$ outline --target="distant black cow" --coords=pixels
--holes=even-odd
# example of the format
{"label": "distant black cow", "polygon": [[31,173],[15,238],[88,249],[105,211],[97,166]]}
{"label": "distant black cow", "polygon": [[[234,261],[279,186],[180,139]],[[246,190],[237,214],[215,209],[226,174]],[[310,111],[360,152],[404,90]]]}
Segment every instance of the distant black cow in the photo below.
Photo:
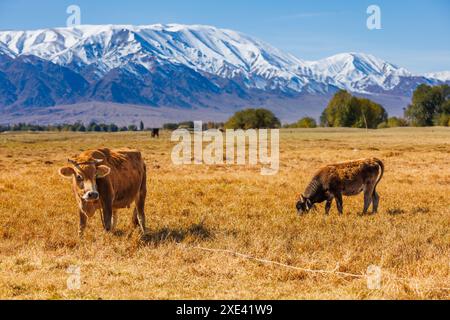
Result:
{"label": "distant black cow", "polygon": [[151,133],[151,137],[154,138],[159,138],[159,133],[160,129],[158,128],[153,128]]}

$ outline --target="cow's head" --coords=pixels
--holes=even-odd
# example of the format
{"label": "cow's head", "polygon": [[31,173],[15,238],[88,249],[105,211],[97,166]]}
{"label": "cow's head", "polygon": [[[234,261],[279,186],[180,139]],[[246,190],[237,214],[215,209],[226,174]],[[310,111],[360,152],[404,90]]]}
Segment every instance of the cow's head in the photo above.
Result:
{"label": "cow's head", "polygon": [[313,204],[310,199],[307,198],[302,195],[301,196],[296,205],[297,211],[299,215],[309,212],[313,207]]}
{"label": "cow's head", "polygon": [[104,165],[101,165],[103,159],[99,157],[94,157],[86,161],[81,161],[69,159],[70,166],[63,167],[59,169],[60,176],[73,179],[74,190],[78,200],[82,203],[90,203],[99,200],[99,193],[97,189],[97,180],[106,177],[110,172],[110,168]]}

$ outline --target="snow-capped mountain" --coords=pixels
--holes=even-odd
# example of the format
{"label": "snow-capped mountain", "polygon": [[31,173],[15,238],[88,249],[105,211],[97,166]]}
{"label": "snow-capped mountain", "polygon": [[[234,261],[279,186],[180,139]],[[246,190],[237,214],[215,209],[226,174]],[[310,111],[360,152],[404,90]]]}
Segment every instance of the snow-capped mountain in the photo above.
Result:
{"label": "snow-capped mountain", "polygon": [[302,61],[271,46],[234,31],[219,29],[207,26],[188,26],[172,24],[168,25],[134,26],[83,26],[68,28],[25,31],[0,32],[0,42],[15,55],[33,55],[57,64],[80,70],[88,66],[95,66],[97,76],[99,79],[114,68],[127,68],[130,63],[140,65],[150,71],[156,63],[169,62],[186,66],[195,70],[226,78],[243,77],[246,86],[265,89],[269,86],[275,87],[279,81],[288,88],[298,91],[309,81],[301,72],[307,67]]}
{"label": "snow-capped mountain", "polygon": [[442,71],[444,72],[439,72],[429,73],[425,74],[425,77],[432,79],[436,79],[442,81],[450,81],[450,71]]}
{"label": "snow-capped mountain", "polygon": [[[449,73],[415,76],[406,70],[368,54],[356,53],[343,53],[318,61],[306,61],[283,52],[266,43],[235,31],[200,25],[159,24],[145,26],[117,25],[83,26],[25,31],[0,31],[0,85],[8,86],[8,100],[10,106],[43,106],[76,102],[95,101],[113,102],[155,106],[196,107],[214,107],[252,105],[275,97],[279,99],[315,95],[328,96],[340,88],[361,94],[409,96],[418,83],[438,83],[450,80]],[[65,74],[59,79],[75,81],[80,89],[75,96],[61,96],[54,87],[44,70],[58,70]],[[21,83],[28,80],[30,74],[20,74],[23,69],[33,69],[33,81],[40,89],[39,93],[34,92],[31,99],[24,99],[25,92],[21,92]]]}
{"label": "snow-capped mountain", "polygon": [[367,92],[368,87],[377,86],[386,90],[390,90],[396,86],[400,81],[401,77],[408,77],[412,74],[406,70],[368,54],[356,53],[343,53],[321,60],[309,63],[309,67],[313,70],[314,74],[319,78],[318,80],[333,84],[340,88],[346,89],[355,92]]}

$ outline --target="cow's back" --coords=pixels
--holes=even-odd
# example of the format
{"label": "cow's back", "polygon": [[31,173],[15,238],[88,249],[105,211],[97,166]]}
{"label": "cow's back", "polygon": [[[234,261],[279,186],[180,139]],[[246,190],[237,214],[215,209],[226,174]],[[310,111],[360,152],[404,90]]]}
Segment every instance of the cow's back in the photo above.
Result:
{"label": "cow's back", "polygon": [[104,164],[111,168],[111,172],[108,178],[111,183],[114,193],[114,206],[119,208],[128,206],[133,202],[141,187],[141,183],[145,183],[146,168],[140,151],[132,149],[117,149],[113,150],[107,149],[99,149],[105,156]]}

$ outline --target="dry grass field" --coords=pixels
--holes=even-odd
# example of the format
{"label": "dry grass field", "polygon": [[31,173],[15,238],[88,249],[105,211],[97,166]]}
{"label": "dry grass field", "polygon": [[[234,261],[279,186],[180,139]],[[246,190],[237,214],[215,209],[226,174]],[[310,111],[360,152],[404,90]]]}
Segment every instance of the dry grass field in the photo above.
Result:
{"label": "dry grass field", "polygon": [[[331,299],[450,299],[450,128],[401,128],[372,131],[344,129],[281,130],[280,170],[277,176],[261,176],[258,166],[173,166],[170,156],[173,144],[167,131],[159,140],[150,139],[149,133],[86,134],[78,133],[0,133],[0,299]],[[84,150],[101,146],[138,148],[143,152],[148,168],[148,193],[146,208],[148,235],[141,240],[138,230],[131,230],[131,209],[122,210],[117,231],[113,234],[103,233],[99,214],[90,220],[83,241],[77,237],[78,215],[69,180],[60,177],[57,172],[69,156]],[[344,215],[339,217],[334,203],[330,216],[324,216],[322,204],[317,211],[301,217],[296,215],[295,202],[316,170],[324,164],[376,155],[385,162],[386,172],[377,189],[381,197],[379,214],[360,216],[362,196],[344,198]],[[382,267],[381,289],[369,290],[366,278],[336,273],[316,273],[249,259],[224,252],[210,252],[195,247],[229,250],[297,267],[319,270],[329,270],[364,275],[369,265]],[[80,266],[81,285],[78,291],[67,288],[68,268],[73,265]]]}

